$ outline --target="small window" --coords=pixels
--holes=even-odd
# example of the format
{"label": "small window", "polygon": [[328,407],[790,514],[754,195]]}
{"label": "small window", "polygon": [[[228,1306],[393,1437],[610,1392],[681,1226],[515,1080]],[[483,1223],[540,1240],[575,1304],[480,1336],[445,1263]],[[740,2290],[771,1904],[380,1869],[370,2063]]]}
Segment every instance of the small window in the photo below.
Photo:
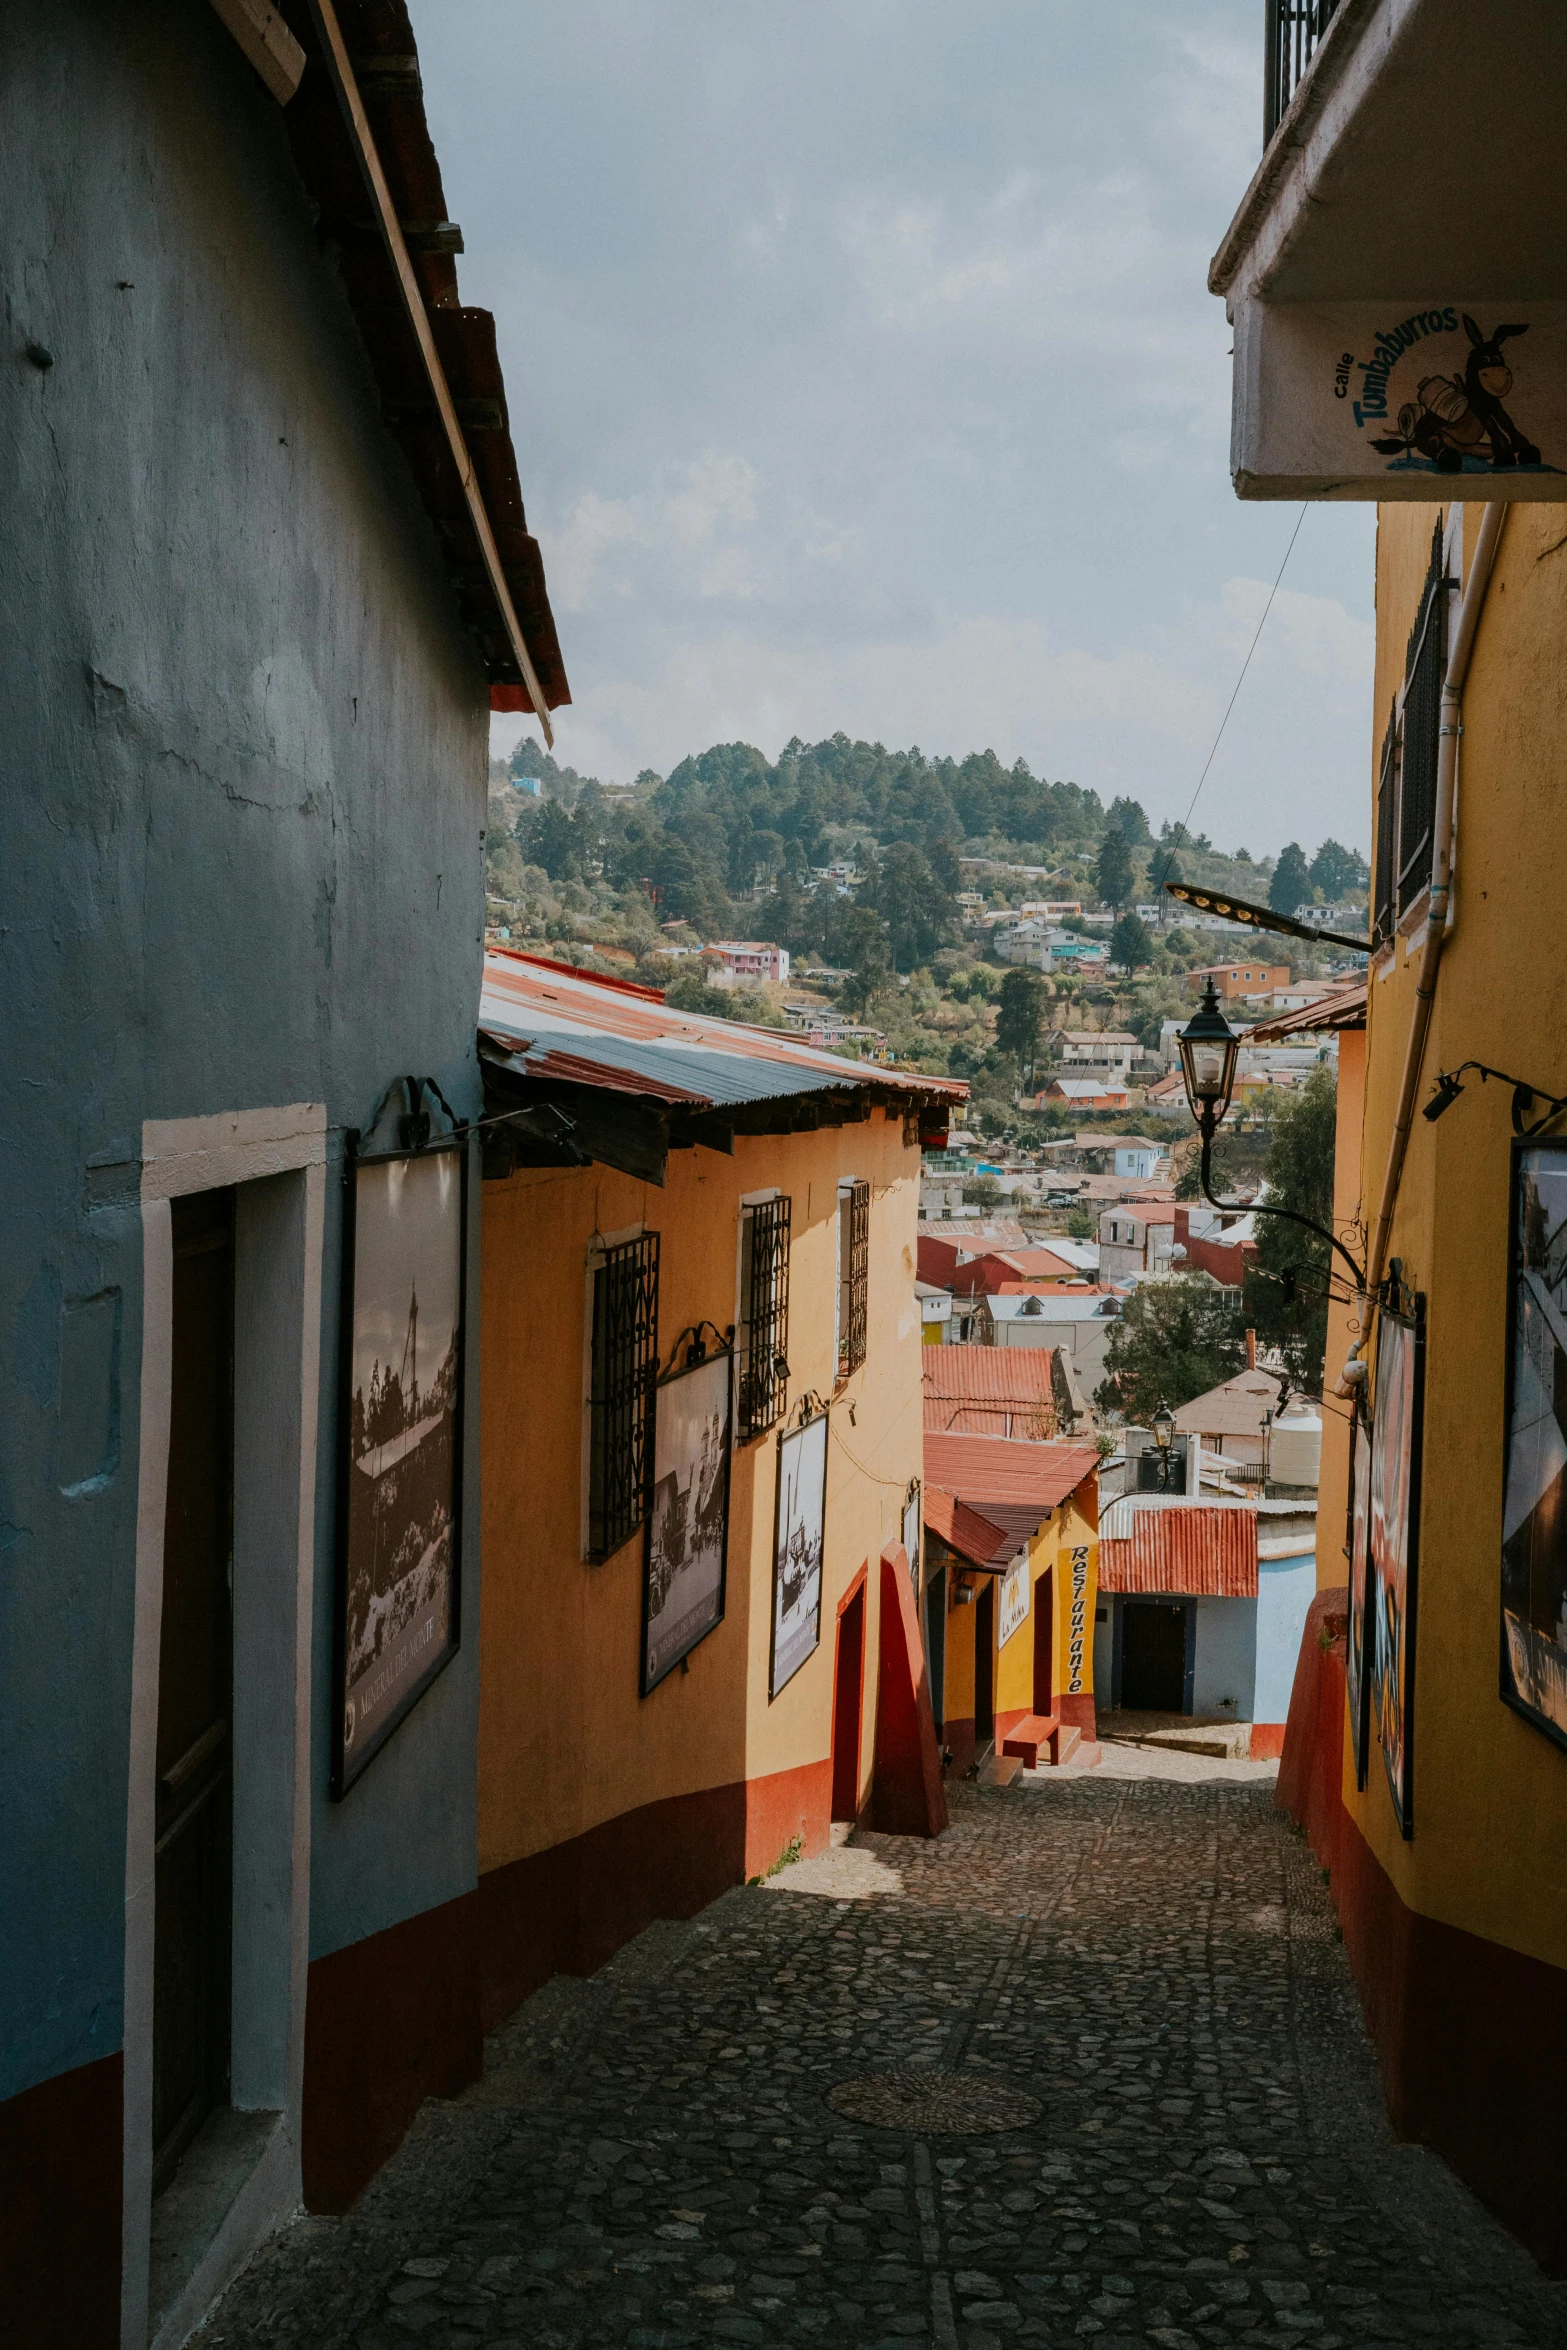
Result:
{"label": "small window", "polygon": [[1417,616],[1407,651],[1397,821],[1397,911],[1400,918],[1429,886],[1432,875],[1436,786],[1441,724],[1440,695],[1445,666],[1447,602],[1442,523],[1439,518],[1435,528],[1430,561]]}
{"label": "small window", "polygon": [[635,1531],[647,1515],[651,1469],[651,1412],[658,1367],[659,1234],[648,1233],[605,1249],[593,1275],[588,1553],[593,1560],[607,1557]]}
{"label": "small window", "polygon": [[839,1186],[837,1356],[837,1378],[844,1379],[866,1360],[870,1202],[870,1186],[865,1180],[855,1180]]}
{"label": "small window", "polygon": [[738,1373],[737,1415],[739,1440],[743,1442],[769,1428],[784,1414],[787,1388],[788,1296],[791,1200],[779,1196],[742,1208],[740,1296],[736,1338]]}

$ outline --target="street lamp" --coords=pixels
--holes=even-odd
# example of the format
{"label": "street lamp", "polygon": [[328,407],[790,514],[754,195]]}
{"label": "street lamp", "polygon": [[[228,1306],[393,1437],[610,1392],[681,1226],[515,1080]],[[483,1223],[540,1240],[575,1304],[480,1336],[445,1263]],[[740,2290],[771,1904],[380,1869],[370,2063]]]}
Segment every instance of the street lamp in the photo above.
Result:
{"label": "street lamp", "polygon": [[1365,1277],[1359,1265],[1332,1232],[1290,1209],[1264,1202],[1253,1202],[1248,1210],[1242,1203],[1217,1199],[1211,1188],[1211,1155],[1214,1138],[1231,1104],[1241,1039],[1221,1011],[1214,981],[1209,978],[1199,1008],[1177,1039],[1188,1102],[1201,1139],[1200,1188],[1209,1203],[1226,1212],[1276,1215],[1295,1222],[1328,1243],[1351,1270],[1358,1290],[1364,1291]]}
{"label": "street lamp", "polygon": [[1174,1415],[1162,1398],[1150,1422],[1157,1450],[1161,1490],[1167,1491],[1169,1486],[1172,1438],[1175,1424]]}
{"label": "street lamp", "polygon": [[1204,1187],[1206,1191],[1206,1150],[1230,1106],[1241,1038],[1229,1025],[1220,1007],[1215,982],[1208,978],[1199,1009],[1177,1039],[1184,1082],[1191,1111],[1205,1143]]}

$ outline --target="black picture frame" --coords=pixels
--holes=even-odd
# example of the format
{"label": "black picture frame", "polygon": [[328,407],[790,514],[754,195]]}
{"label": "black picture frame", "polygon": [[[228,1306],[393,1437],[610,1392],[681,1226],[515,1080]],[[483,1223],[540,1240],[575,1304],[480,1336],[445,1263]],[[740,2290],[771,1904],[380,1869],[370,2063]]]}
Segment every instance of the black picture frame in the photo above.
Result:
{"label": "black picture frame", "polygon": [[1368,1636],[1372,1622],[1369,1610],[1369,1568],[1371,1432],[1363,1413],[1357,1407],[1350,1425],[1350,1470],[1347,1503],[1347,1554],[1349,1562],[1346,1652],[1346,1695],[1357,1792],[1365,1789],[1368,1759],[1370,1678],[1368,1666]]}
{"label": "black picture frame", "polygon": [[[657,1381],[653,1401],[651,1497],[644,1524],[640,1691],[645,1698],[722,1623],[726,1605],[731,1460],[734,1428],[733,1350],[725,1347],[702,1354]],[[716,1586],[693,1595],[684,1616],[665,1628],[666,1601],[684,1567],[692,1516],[688,1500],[697,1493],[696,1525],[718,1512],[718,1556]],[[693,1457],[693,1420],[699,1411],[711,1422],[717,1400],[720,1428],[716,1438]],[[679,1480],[682,1467],[688,1471],[684,1490]]]}
{"label": "black picture frame", "polygon": [[[1567,1410],[1567,1309],[1556,1294],[1567,1282],[1550,1280],[1552,1253],[1567,1250],[1567,1214],[1553,1226],[1541,1198],[1542,1176],[1567,1204],[1567,1141],[1540,1141],[1525,1137],[1512,1143],[1510,1174],[1503,1498],[1498,1587],[1499,1693],[1503,1702],[1555,1745],[1567,1749],[1567,1522],[1567,1432],[1561,1421]],[[1556,1397],[1558,1364],[1564,1389],[1559,1411]]]}
{"label": "black picture frame", "polygon": [[[781,1430],[777,1442],[768,1702],[772,1702],[819,1649],[825,1560],[825,1512],[830,1411],[826,1406],[792,1427]],[[785,1571],[791,1563],[797,1571],[792,1576]]]}
{"label": "black picture frame", "polygon": [[[339,1411],[334,1628],[334,1721],[330,1793],[341,1801],[458,1652],[461,1640],[470,1132],[461,1125],[451,1134],[392,1152],[363,1152],[357,1129],[346,1135],[339,1345]],[[377,1319],[389,1328],[395,1314],[385,1228],[399,1215],[419,1216],[397,1284],[408,1278],[410,1298],[402,1358],[394,1376],[389,1342],[384,1380],[372,1378],[370,1395],[356,1376]],[[379,1593],[380,1571],[365,1552],[388,1539],[377,1520],[388,1513],[399,1552],[444,1522],[414,1563]],[[435,1284],[439,1319],[434,1342],[420,1336],[416,1303],[420,1265]],[[369,1660],[364,1657],[374,1600],[385,1596],[388,1617],[410,1609],[385,1641],[378,1623]],[[401,1376],[410,1365],[415,1413],[425,1386],[437,1408],[408,1423]],[[381,1417],[386,1432],[372,1449],[365,1441],[377,1391],[388,1394]],[[442,1347],[434,1378],[420,1380],[432,1344]],[[392,1203],[417,1169],[417,1196]],[[377,1494],[390,1476],[409,1491]],[[395,1457],[372,1470],[367,1461],[397,1449]],[[445,1556],[432,1567],[428,1553],[438,1542]],[[433,1180],[434,1198],[427,1198],[426,1169]]]}
{"label": "black picture frame", "polygon": [[1370,1721],[1381,1747],[1389,1794],[1402,1836],[1408,1841],[1414,1833],[1415,1691],[1424,1390],[1425,1300],[1416,1294],[1407,1314],[1379,1309],[1371,1441],[1367,1598],[1373,1621],[1367,1647]]}

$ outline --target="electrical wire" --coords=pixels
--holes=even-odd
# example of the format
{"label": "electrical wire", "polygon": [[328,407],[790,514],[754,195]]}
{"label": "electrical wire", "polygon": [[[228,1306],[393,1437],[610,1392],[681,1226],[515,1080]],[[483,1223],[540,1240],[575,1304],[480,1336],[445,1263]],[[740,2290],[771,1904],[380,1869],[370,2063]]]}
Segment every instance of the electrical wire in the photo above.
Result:
{"label": "electrical wire", "polygon": [[[1192,815],[1215,758],[1292,553],[1307,511],[1307,505],[1303,503],[1255,632],[1185,815],[1177,831],[1183,836],[1187,833]],[[1172,839],[1166,851],[1165,869],[1154,889],[1162,888],[1182,840]]]}

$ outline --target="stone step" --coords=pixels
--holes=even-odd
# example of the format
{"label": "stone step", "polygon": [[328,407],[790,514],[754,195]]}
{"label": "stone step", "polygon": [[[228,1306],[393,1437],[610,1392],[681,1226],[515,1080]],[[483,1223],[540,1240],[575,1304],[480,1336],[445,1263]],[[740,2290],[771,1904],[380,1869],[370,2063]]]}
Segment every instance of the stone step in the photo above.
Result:
{"label": "stone step", "polygon": [[1022,1759],[1015,1755],[1004,1752],[989,1757],[979,1771],[977,1783],[982,1786],[1009,1787],[1017,1778],[1024,1767]]}

